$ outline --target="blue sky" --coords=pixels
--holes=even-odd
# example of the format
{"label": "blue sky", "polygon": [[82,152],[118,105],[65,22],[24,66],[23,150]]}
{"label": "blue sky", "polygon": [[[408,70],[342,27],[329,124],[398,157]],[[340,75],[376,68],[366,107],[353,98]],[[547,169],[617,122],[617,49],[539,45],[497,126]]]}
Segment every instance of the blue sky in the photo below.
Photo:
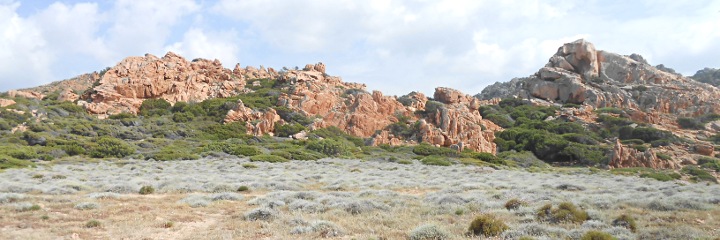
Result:
{"label": "blue sky", "polygon": [[470,94],[478,93],[486,86],[492,83],[530,75],[542,67],[562,43],[584,38],[594,43],[598,49],[624,54],[640,53],[652,64],[664,64],[688,76],[705,67],[720,68],[720,1],[653,1],[649,0],[627,1],[451,0],[206,0],[30,1],[0,0],[0,87],[0,91],[39,85],[112,66],[127,56],[141,56],[148,53],[160,56],[171,50],[189,59],[200,58],[219,59],[230,69],[236,64],[279,68],[301,66],[309,63],[324,62],[328,67],[328,74],[340,76],[346,81],[366,83],[369,89],[380,90],[389,95],[403,95],[413,90],[431,94],[436,86],[452,87]]}

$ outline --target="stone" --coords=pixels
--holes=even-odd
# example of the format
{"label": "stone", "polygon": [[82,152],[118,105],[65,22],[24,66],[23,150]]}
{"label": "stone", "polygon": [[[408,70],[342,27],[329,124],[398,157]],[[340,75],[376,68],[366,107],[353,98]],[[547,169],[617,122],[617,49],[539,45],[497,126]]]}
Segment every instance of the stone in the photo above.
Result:
{"label": "stone", "polygon": [[714,156],[714,146],[709,144],[697,144],[693,146],[693,151],[699,154],[707,156]]}
{"label": "stone", "polygon": [[31,91],[30,91],[11,90],[7,92],[9,98],[22,97],[24,98],[41,100],[45,97],[45,95],[37,92]]}
{"label": "stone", "polygon": [[79,95],[74,93],[72,89],[68,88],[65,89],[65,90],[60,93],[57,99],[57,101],[66,101],[73,102],[79,99]]}
{"label": "stone", "polygon": [[6,107],[12,105],[16,103],[14,100],[6,99],[4,99],[0,98],[0,107]]}
{"label": "stone", "polygon": [[611,153],[609,167],[614,168],[644,167],[656,169],[679,169],[681,166],[673,161],[660,160],[652,149],[644,152],[641,152],[633,148],[624,146],[618,138]]}

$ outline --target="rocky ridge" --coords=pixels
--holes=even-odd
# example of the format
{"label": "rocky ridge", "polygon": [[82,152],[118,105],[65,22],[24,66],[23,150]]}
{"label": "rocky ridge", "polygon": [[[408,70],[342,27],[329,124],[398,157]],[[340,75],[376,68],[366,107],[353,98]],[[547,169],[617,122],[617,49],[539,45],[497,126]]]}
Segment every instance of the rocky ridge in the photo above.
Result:
{"label": "rocky ridge", "polygon": [[[177,102],[199,102],[207,99],[229,97],[254,91],[246,86],[260,79],[274,79],[284,86],[277,102],[277,107],[285,107],[309,117],[317,117],[310,129],[335,126],[352,135],[371,139],[371,145],[388,144],[394,145],[424,142],[439,146],[466,148],[495,154],[494,131],[502,129],[490,121],[483,119],[476,110],[483,104],[491,104],[491,101],[481,101],[459,91],[447,88],[436,88],[435,98],[441,103],[431,113],[420,115],[414,113],[424,111],[428,98],[418,92],[403,96],[407,104],[401,103],[397,97],[384,95],[378,91],[367,92],[365,84],[343,82],[339,77],[327,75],[324,63],[308,64],[303,69],[276,71],[271,68],[240,67],[238,63],[233,70],[224,68],[218,60],[197,59],[190,61],[170,52],[161,58],[148,54],[142,57],[128,57],[101,75],[94,74],[96,81],[79,97],[72,88],[52,88],[60,91],[58,99],[64,101],[75,101],[89,112],[103,117],[123,112],[137,114],[140,106],[145,99],[161,98],[173,104]],[[240,121],[246,124],[247,133],[255,135],[272,134],[276,127],[285,123],[274,109],[263,110],[247,108],[240,100],[234,109],[230,110],[225,118],[226,123]],[[411,124],[417,125],[418,132],[405,138],[393,135],[385,127],[398,121],[400,116],[408,118]]]}
{"label": "rocky ridge", "polygon": [[[619,108],[629,113],[629,117],[634,121],[649,124],[658,129],[672,131],[674,134],[700,142],[718,132],[709,127],[707,131],[697,131],[680,129],[677,123],[678,117],[694,117],[711,113],[720,113],[720,90],[712,86],[680,75],[662,65],[654,67],[638,54],[626,56],[595,49],[593,44],[582,39],[562,45],[546,65],[533,75],[525,78],[517,78],[505,83],[494,83],[475,96],[482,99],[518,97],[540,105],[551,105],[576,104],[581,106],[582,111],[564,109],[558,114],[587,123],[595,123],[595,117],[591,110],[607,107]],[[659,160],[654,151],[639,152],[617,142],[612,150],[610,167],[633,167],[678,168],[683,160],[672,162]],[[692,147],[673,149],[678,156],[700,153]]]}

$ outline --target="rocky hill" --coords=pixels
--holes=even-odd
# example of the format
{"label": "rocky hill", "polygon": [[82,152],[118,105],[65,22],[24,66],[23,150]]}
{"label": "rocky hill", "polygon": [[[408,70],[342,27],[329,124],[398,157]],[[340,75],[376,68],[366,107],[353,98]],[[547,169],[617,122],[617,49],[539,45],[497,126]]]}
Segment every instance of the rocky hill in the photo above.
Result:
{"label": "rocky hill", "polygon": [[[142,57],[130,57],[103,71],[35,88],[8,92],[0,98],[1,113],[16,116],[4,130],[21,131],[45,129],[28,123],[30,119],[51,129],[65,126],[51,119],[80,109],[101,119],[125,119],[140,115],[138,122],[120,121],[123,126],[102,130],[119,139],[143,141],[150,136],[192,141],[196,138],[223,139],[251,136],[277,136],[305,139],[314,132],[333,127],[360,140],[359,146],[396,146],[426,143],[460,152],[464,149],[495,154],[508,161],[530,162],[537,157],[546,162],[600,166],[675,169],[699,163],[700,156],[714,157],[714,146],[720,139],[720,90],[710,85],[687,78],[662,65],[652,66],[637,53],[627,56],[596,50],[593,44],[583,40],[565,44],[535,75],[490,86],[474,97],[450,88],[438,87],[431,98],[415,91],[401,97],[387,96],[378,91],[368,92],[364,84],[343,82],[341,78],[328,75],[324,63],[308,64],[303,69],[241,67],[238,63],[233,70],[225,68],[218,60],[197,59],[190,61],[171,52],[160,58],[149,54]],[[58,129],[46,138],[67,134],[91,137],[102,127],[93,126],[107,121],[71,125],[71,130]],[[146,126],[140,123],[143,118],[155,122]]]}
{"label": "rocky hill", "polygon": [[[625,115],[631,122],[632,127],[642,124],[658,129],[667,130],[680,137],[690,141],[647,151],[637,151],[617,141],[614,145],[610,166],[621,167],[640,166],[658,168],[676,168],[683,163],[694,163],[688,153],[700,153],[713,156],[713,145],[712,140],[717,134],[719,124],[717,113],[720,113],[720,88],[685,77],[661,65],[654,67],[638,54],[626,56],[595,49],[593,44],[584,40],[579,40],[564,45],[550,58],[548,63],[532,76],[514,79],[504,83],[494,83],[475,96],[481,99],[510,98],[516,97],[538,105],[565,106],[558,114],[581,121],[585,125],[598,125],[598,110],[614,109],[615,117]],[[670,152],[681,160],[674,163],[658,159],[655,153],[662,151]]]}

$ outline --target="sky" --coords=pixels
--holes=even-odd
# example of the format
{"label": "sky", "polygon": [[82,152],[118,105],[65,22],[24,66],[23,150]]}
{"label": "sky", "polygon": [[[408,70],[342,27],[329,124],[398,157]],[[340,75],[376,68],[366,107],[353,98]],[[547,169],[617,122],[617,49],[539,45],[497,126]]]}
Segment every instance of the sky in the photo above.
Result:
{"label": "sky", "polygon": [[196,58],[218,59],[229,69],[236,64],[280,68],[322,62],[326,64],[328,74],[342,77],[344,81],[366,83],[369,90],[379,90],[388,95],[403,95],[416,90],[432,96],[435,86],[451,87],[469,94],[479,93],[486,85],[531,75],[544,65],[562,44],[582,38],[595,44],[597,49],[627,55],[638,52],[654,65],[662,64],[688,76],[705,67],[720,68],[720,0],[677,1],[643,0],[547,0],[214,0],[162,0],[32,1],[0,0],[0,91],[36,86],[113,66],[126,57],[150,54],[162,56],[170,50],[190,60]]}

